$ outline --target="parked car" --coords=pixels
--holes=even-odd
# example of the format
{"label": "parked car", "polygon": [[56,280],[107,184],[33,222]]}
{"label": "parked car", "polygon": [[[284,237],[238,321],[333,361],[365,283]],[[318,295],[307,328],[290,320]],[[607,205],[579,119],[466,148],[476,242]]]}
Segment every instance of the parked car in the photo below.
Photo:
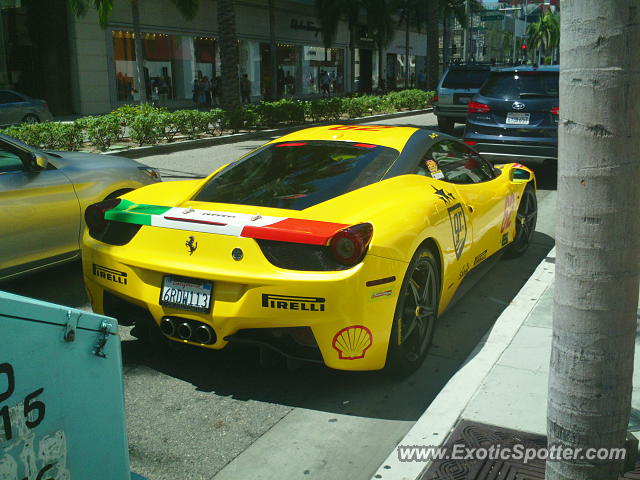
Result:
{"label": "parked car", "polygon": [[535,228],[537,210],[533,172],[515,163],[494,168],[461,141],[430,130],[382,125],[332,125],[301,130],[273,140],[206,178],[151,185],[87,208],[82,258],[85,283],[94,311],[116,317],[123,325],[135,324],[134,334],[155,344],[177,343],[208,349],[223,349],[230,343],[246,343],[277,351],[295,359],[319,362],[341,370],[375,370],[385,368],[406,374],[419,366],[428,352],[439,315],[450,305],[469,273],[483,272],[503,253],[514,257],[525,253]]}
{"label": "parked car", "polygon": [[84,227],[83,212],[88,205],[107,198],[114,198],[139,187],[160,181],[157,171],[127,158],[78,152],[46,152],[38,150],[10,137],[0,134],[0,281],[75,259],[79,256],[80,241]]}
{"label": "parked car", "polygon": [[492,72],[489,78],[468,105],[468,117],[463,139],[467,144],[472,146],[486,158],[499,163],[532,159],[545,160],[549,159],[557,161],[557,134],[559,118],[559,66],[523,66],[507,68]]}
{"label": "parked car", "polygon": [[46,101],[32,98],[21,93],[11,90],[0,90],[0,125],[9,125],[23,122],[30,123],[38,123],[44,121],[52,120],[52,115],[50,112]]}
{"label": "parked car", "polygon": [[456,123],[465,123],[467,114],[467,104],[478,91],[491,72],[490,67],[486,65],[456,65],[448,67],[438,84],[434,104],[434,112],[437,117],[439,130],[444,133],[451,133]]}

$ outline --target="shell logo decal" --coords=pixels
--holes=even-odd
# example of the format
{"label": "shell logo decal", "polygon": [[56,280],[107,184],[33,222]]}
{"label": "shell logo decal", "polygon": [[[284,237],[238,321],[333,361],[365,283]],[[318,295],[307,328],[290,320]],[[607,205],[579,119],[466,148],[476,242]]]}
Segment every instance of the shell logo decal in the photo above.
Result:
{"label": "shell logo decal", "polygon": [[339,331],[334,337],[332,343],[333,348],[339,352],[339,359],[346,360],[352,360],[364,358],[366,351],[372,346],[372,333],[367,327],[360,325],[353,325],[345,328]]}

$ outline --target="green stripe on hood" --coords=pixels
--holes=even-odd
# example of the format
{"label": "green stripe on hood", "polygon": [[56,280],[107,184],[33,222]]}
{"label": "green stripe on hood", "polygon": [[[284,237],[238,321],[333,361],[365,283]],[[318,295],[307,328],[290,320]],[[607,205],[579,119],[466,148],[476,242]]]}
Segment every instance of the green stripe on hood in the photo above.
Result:
{"label": "green stripe on hood", "polygon": [[153,215],[161,215],[168,211],[172,207],[167,207],[154,205],[138,204],[123,199],[115,208],[106,211],[104,219],[142,225],[151,225],[151,220]]}

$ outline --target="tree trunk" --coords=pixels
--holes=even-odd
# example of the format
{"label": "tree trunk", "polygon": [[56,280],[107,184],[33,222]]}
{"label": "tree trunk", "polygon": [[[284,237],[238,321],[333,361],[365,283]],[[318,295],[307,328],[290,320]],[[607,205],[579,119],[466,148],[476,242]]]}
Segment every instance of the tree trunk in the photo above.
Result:
{"label": "tree trunk", "polygon": [[[550,366],[547,428],[549,445],[583,448],[621,448],[624,443],[630,410],[634,350],[637,322],[640,223],[637,218],[640,207],[640,165],[638,161],[640,118],[637,101],[640,96],[640,51],[636,47],[640,41],[640,11],[637,0],[564,0],[562,4],[560,104],[557,248],[552,350]],[[618,460],[567,461],[551,460],[546,465],[546,480],[610,480],[618,478],[622,462]]]}
{"label": "tree trunk", "polygon": [[379,43],[377,44],[378,52],[378,90],[380,90],[383,94],[386,89],[386,86],[383,90],[383,70],[382,66],[383,60],[383,49],[382,45]]}
{"label": "tree trunk", "polygon": [[409,88],[409,79],[410,65],[409,56],[410,44],[409,27],[410,23],[409,14],[409,9],[407,5],[407,10],[405,16],[406,16],[405,35],[405,77],[404,88],[407,89]]}
{"label": "tree trunk", "polygon": [[350,63],[350,71],[349,75],[350,87],[349,87],[351,92],[355,92],[355,44],[356,32],[355,34],[356,25],[352,23],[349,27],[349,41]]}
{"label": "tree trunk", "polygon": [[271,77],[270,86],[271,94],[270,96],[272,100],[277,100],[278,96],[277,62],[276,26],[275,23],[275,6],[274,4],[275,0],[269,0],[269,22],[270,44],[270,73]]}
{"label": "tree trunk", "polygon": [[437,86],[439,74],[439,50],[438,13],[438,5],[436,0],[427,0],[427,23],[426,27],[427,45],[427,90],[435,90]]}
{"label": "tree trunk", "polygon": [[463,54],[462,58],[464,62],[468,62],[470,55],[471,51],[472,27],[472,14],[471,9],[470,0],[465,0],[465,6],[466,26],[464,30],[464,41]]}
{"label": "tree trunk", "polygon": [[138,82],[138,89],[141,103],[146,103],[147,99],[146,79],[144,73],[144,63],[140,22],[139,5],[138,0],[131,0],[131,6],[134,35],[134,45],[136,60],[136,74]]}
{"label": "tree trunk", "polygon": [[448,21],[449,23],[449,15],[445,14],[442,21],[443,27],[443,69],[446,69],[448,64],[449,64],[450,54],[449,28]]}
{"label": "tree trunk", "polygon": [[235,25],[235,16],[233,0],[217,0],[217,10],[218,32],[220,43],[221,65],[221,102],[222,108],[228,111],[232,111],[240,109],[241,104],[240,100],[238,70],[238,48]]}

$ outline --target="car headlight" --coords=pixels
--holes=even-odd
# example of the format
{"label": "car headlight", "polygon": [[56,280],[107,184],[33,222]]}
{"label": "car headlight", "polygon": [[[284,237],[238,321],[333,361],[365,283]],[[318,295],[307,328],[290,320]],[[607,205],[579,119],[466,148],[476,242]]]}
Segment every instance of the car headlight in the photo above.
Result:
{"label": "car headlight", "polygon": [[157,169],[150,167],[146,166],[142,166],[137,168],[145,173],[154,180],[159,181],[161,180],[161,177]]}

